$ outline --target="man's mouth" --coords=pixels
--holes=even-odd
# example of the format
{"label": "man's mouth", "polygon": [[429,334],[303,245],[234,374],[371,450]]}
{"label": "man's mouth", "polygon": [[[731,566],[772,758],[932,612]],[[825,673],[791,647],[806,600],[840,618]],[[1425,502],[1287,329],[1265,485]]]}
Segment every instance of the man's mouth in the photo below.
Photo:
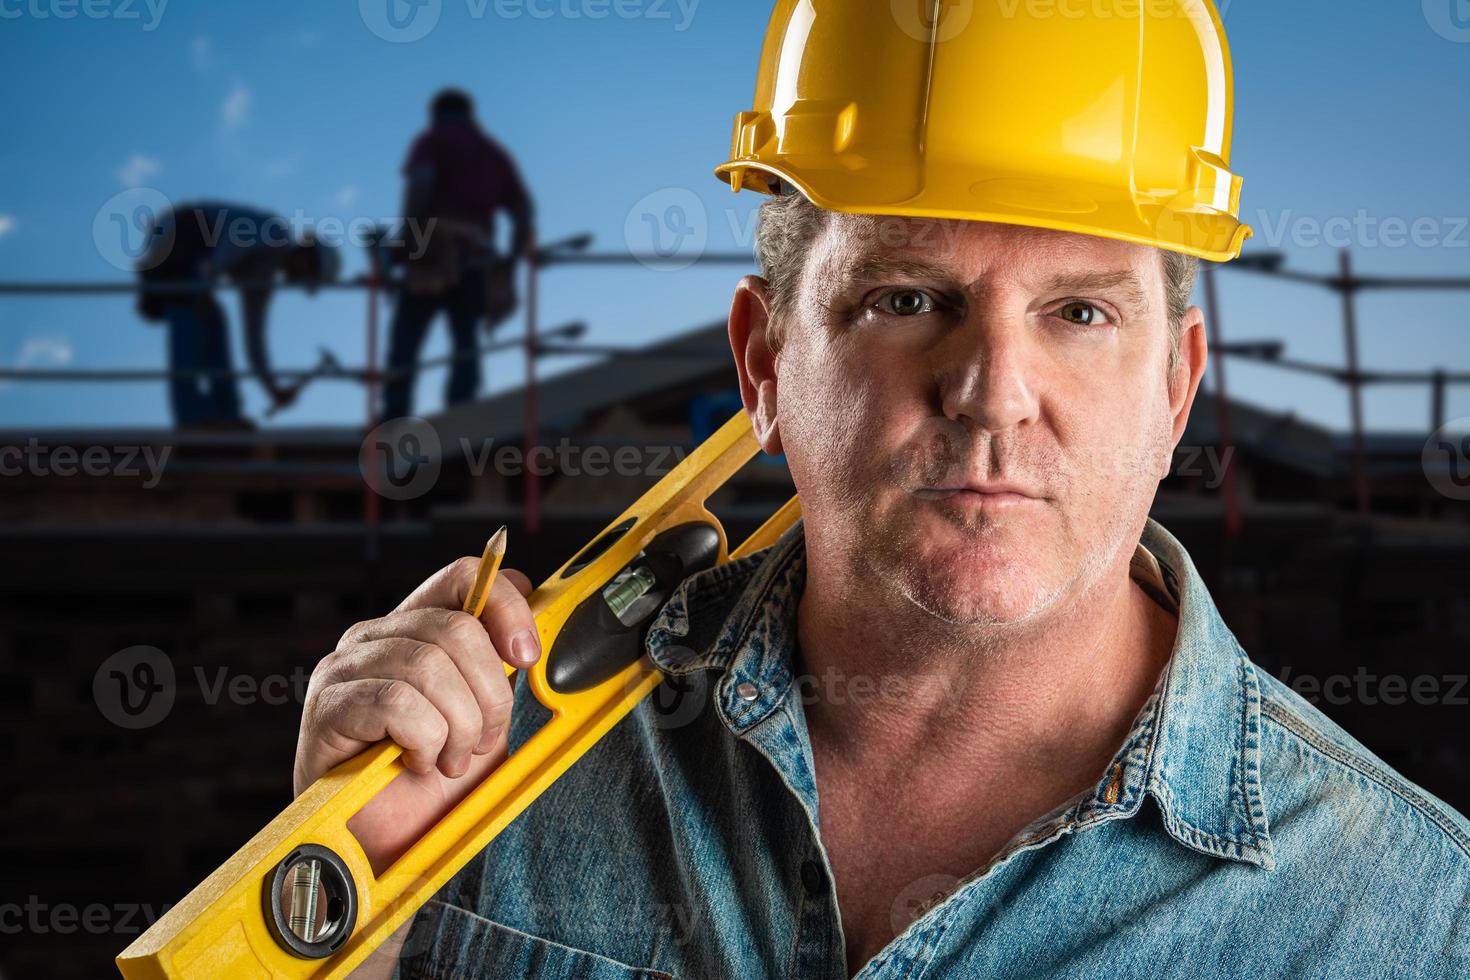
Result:
{"label": "man's mouth", "polygon": [[951,488],[922,489],[913,493],[922,500],[941,501],[971,510],[990,511],[1005,511],[1042,502],[1041,498],[1012,489],[973,489],[968,486],[955,486]]}
{"label": "man's mouth", "polygon": [[990,511],[1004,511],[1040,503],[1045,499],[1033,491],[1013,484],[996,481],[951,487],[927,488],[915,491],[916,496],[926,500],[940,501],[969,510]]}

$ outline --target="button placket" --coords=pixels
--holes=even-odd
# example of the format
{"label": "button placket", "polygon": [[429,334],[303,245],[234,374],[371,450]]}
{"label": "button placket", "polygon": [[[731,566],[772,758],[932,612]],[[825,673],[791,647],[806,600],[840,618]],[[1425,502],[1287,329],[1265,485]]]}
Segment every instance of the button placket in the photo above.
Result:
{"label": "button placket", "polygon": [[815,860],[809,858],[802,863],[801,870],[801,880],[808,896],[814,899],[825,897],[826,891],[826,877],[819,863]]}

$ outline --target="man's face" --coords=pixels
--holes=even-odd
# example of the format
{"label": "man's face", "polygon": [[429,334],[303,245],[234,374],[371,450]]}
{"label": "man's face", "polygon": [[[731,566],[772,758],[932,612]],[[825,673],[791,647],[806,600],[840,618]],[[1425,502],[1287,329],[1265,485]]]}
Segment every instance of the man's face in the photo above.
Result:
{"label": "man's face", "polygon": [[957,624],[1022,622],[1100,578],[1123,546],[1131,552],[1182,427],[1204,352],[1185,343],[1179,387],[1171,394],[1167,368],[1169,346],[1163,264],[1156,249],[1089,236],[981,222],[950,222],[833,214],[811,250],[776,369],[776,421],[807,521],[823,552],[845,556],[853,573],[894,583],[908,599],[935,617]]}

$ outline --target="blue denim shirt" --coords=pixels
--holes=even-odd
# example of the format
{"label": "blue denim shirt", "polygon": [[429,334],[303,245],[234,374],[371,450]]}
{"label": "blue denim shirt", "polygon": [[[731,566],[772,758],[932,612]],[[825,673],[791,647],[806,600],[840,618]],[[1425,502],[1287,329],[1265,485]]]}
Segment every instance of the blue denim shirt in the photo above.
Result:
{"label": "blue denim shirt", "polygon": [[[963,879],[925,878],[894,898],[895,924],[913,921],[869,963],[848,965],[830,868],[817,828],[819,802],[798,677],[793,676],[796,612],[805,578],[803,525],[799,522],[768,549],[690,577],[663,607],[648,634],[648,652],[670,678],[420,911],[399,962],[403,977],[750,978],[1160,978],[1470,978],[1470,824],[1447,805],[1403,778],[1282,683],[1257,671],[1220,617],[1188,555],[1172,534],[1150,519],[1140,545],[1155,557],[1179,613],[1176,646],[1156,688],[1097,784],[1023,830],[987,864]],[[520,684],[511,741],[517,747],[546,719],[546,712]]]}

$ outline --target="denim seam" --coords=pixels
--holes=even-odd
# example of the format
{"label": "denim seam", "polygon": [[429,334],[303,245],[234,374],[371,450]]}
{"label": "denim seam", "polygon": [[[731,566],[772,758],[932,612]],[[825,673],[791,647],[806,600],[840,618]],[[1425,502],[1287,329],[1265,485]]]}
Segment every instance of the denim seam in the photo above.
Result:
{"label": "denim seam", "polygon": [[[808,822],[808,830],[812,835],[822,856],[829,882],[834,881],[830,864],[826,859],[825,850],[821,843],[818,817],[807,805],[802,795],[792,783],[787,771],[768,755],[759,744],[749,739],[744,739],[750,746],[770,763],[790,794],[795,798]],[[799,949],[801,941],[801,920],[807,900],[804,889],[798,889],[799,894],[803,896],[798,902],[795,930],[788,962],[794,966],[799,960]],[[754,724],[741,735],[748,735],[755,726]],[[838,926],[841,933],[840,919]]]}
{"label": "denim seam", "polygon": [[[1083,815],[1117,813],[1130,815],[1137,810],[1136,804],[1147,791],[1149,773],[1151,769],[1154,744],[1158,730],[1157,719],[1161,696],[1156,690],[1147,700],[1128,739],[1110,763],[1104,779],[1104,787],[1076,806],[1075,814],[1079,822],[1089,818]],[[1108,804],[1100,798],[1111,778],[1112,767],[1121,764],[1124,770],[1123,790],[1118,801]],[[1133,777],[1138,772],[1140,763],[1147,763],[1141,777]]]}
{"label": "denim seam", "polygon": [[1244,860],[1262,865],[1268,870],[1274,867],[1274,858],[1254,844],[1240,839],[1230,834],[1217,834],[1206,831],[1185,820],[1177,815],[1175,798],[1167,783],[1161,783],[1152,790],[1163,804],[1163,821],[1172,834],[1196,849],[1218,857],[1237,860]]}
{"label": "denim seam", "polygon": [[[737,595],[748,583],[747,577],[731,575],[718,582],[702,582],[699,587],[679,598],[678,614],[684,621],[684,629],[681,633],[668,626],[658,626],[650,631],[650,641],[657,639],[661,645],[671,642],[674,637],[687,637],[691,629],[688,612],[690,601],[696,601],[700,604],[725,601],[732,593]],[[723,664],[710,656],[713,650],[708,649],[686,662],[664,664],[655,659],[655,665],[669,673],[686,673],[701,669],[728,666],[728,657]],[[725,565],[716,566],[716,570],[728,568],[732,562]]]}
{"label": "denim seam", "polygon": [[[913,936],[912,941],[919,943],[931,953],[938,940],[954,925],[965,905],[990,875],[1019,855],[1028,851],[1037,850],[1064,837],[1077,834],[1101,825],[1128,817],[1128,813],[1111,812],[1081,820],[1068,819],[1068,814],[1061,815],[1030,835],[1015,842],[993,861],[957,885],[954,891],[938,905],[924,915],[935,915],[935,920],[929,927]],[[886,966],[893,954],[889,953],[869,965],[876,967]],[[1079,808],[1073,807],[1067,813],[1074,813]]]}
{"label": "denim seam", "polygon": [[[1231,807],[1235,815],[1250,832],[1252,839],[1248,842],[1233,833],[1215,834],[1195,825],[1179,815],[1177,799],[1162,768],[1163,764],[1158,751],[1158,742],[1167,724],[1168,708],[1167,696],[1176,662],[1171,657],[1159,689],[1158,720],[1149,749],[1150,762],[1145,779],[1145,790],[1152,793],[1160,802],[1164,823],[1171,833],[1198,849],[1217,856],[1234,859],[1255,859],[1268,868],[1275,867],[1269,844],[1265,845],[1250,821],[1245,819],[1244,794],[1250,791],[1243,786],[1243,773],[1232,766],[1236,778],[1231,789]],[[1247,661],[1237,647],[1237,677],[1242,692],[1241,729],[1236,732],[1235,753],[1238,767],[1245,766],[1243,742],[1251,698],[1250,685],[1240,680]]]}
{"label": "denim seam", "polygon": [[[749,721],[740,721],[731,716],[727,708],[728,698],[719,698],[719,711],[727,726],[737,735],[743,736],[772,716],[783,704],[794,682],[788,672],[781,687],[768,697],[769,703],[758,709],[758,713],[749,717]],[[728,670],[728,663],[724,668]]]}
{"label": "denim seam", "polygon": [[[876,973],[889,965],[898,951],[894,944],[908,935],[907,944],[917,944],[922,948],[926,943],[925,937],[943,922],[942,929],[947,930],[949,922],[965,903],[961,897],[989,875],[990,871],[999,866],[1006,859],[1000,858],[987,867],[975,873],[971,878],[962,880],[948,896],[936,906],[927,910],[890,941],[882,952],[865,965],[861,972],[866,973],[870,970]],[[930,915],[934,916],[935,922],[909,935],[912,929]]]}
{"label": "denim seam", "polygon": [[1256,849],[1260,852],[1264,864],[1269,870],[1275,865],[1260,789],[1259,744],[1260,691],[1253,666],[1243,650],[1235,643],[1239,682],[1243,695],[1237,759],[1239,771],[1232,798],[1243,810],[1242,817]]}
{"label": "denim seam", "polygon": [[[675,593],[674,598],[679,600],[678,612],[685,622],[685,629],[681,634],[667,627],[657,626],[650,630],[650,639],[657,633],[664,641],[673,636],[687,636],[690,630],[689,609],[692,602],[701,605],[712,601],[719,602],[741,593],[749,586],[752,576],[759,574],[766,561],[772,559],[773,544],[750,554],[705,569],[684,580],[686,584],[698,577],[693,587]],[[728,667],[733,658],[721,640],[721,634],[711,646],[687,663],[663,665],[655,659],[655,665],[669,673],[685,673],[696,669]],[[757,617],[761,605],[756,603],[746,621],[747,630]],[[771,582],[779,576],[779,569],[771,569],[766,576],[765,592]],[[726,620],[739,609],[740,602],[724,613]],[[786,551],[791,551],[794,542],[787,542]]]}
{"label": "denim seam", "polygon": [[918,980],[924,975],[933,959],[933,955],[948,929],[949,921],[948,917],[941,917],[919,936],[919,948],[915,953],[908,968],[899,980]]}
{"label": "denim seam", "polygon": [[802,928],[806,905],[809,900],[805,895],[804,889],[797,888],[798,902],[790,946],[787,959],[788,967],[787,975],[794,976],[796,970],[800,964],[800,951],[803,938]]}
{"label": "denim seam", "polygon": [[1319,735],[1308,722],[1286,706],[1268,698],[1262,702],[1264,714],[1306,744],[1397,797],[1441,829],[1457,844],[1466,856],[1470,858],[1470,839],[1457,827],[1440,813],[1440,807],[1432,801],[1414,792],[1409,786],[1373,764],[1341,748]]}
{"label": "denim seam", "polygon": [[[783,581],[789,569],[789,559],[784,555],[779,566],[762,584],[758,599],[753,605],[751,613],[742,627],[737,641],[727,647],[724,643],[717,644],[726,655],[724,665],[726,669],[734,663],[734,651],[742,649],[748,642],[751,634],[761,618],[761,614],[778,582]],[[751,715],[748,721],[736,722],[725,709],[725,702],[721,701],[721,713],[730,727],[744,733],[765,720],[782,704],[794,680],[787,670],[784,685],[757,714]],[[765,675],[762,680],[769,681],[772,677]]]}
{"label": "denim seam", "polygon": [[[1136,806],[1130,810],[1118,806],[1080,819],[1075,817],[1085,803],[1085,799],[1063,814],[1026,837],[1016,841],[992,862],[958,884],[953,892],[925,915],[933,914],[936,920],[928,928],[912,937],[912,941],[924,943],[931,953],[933,945],[925,937],[932,936],[936,941],[954,925],[967,902],[992,873],[1022,853],[1038,849],[1069,835],[1076,835],[1102,825],[1131,817],[1137,810]],[[864,967],[878,969],[887,965],[893,954],[888,952]]]}
{"label": "denim seam", "polygon": [[[650,974],[654,976],[669,976],[656,968],[633,966],[588,950],[578,949],[556,941],[544,938],[506,924],[493,920],[474,911],[432,897],[424,906],[436,905],[461,913],[485,926],[504,931],[525,940],[544,945],[560,952],[586,957],[604,964],[638,974]],[[426,961],[425,966],[439,964],[440,958],[431,954]],[[468,937],[460,937],[462,946]],[[442,954],[443,949],[437,949],[432,952]]]}

